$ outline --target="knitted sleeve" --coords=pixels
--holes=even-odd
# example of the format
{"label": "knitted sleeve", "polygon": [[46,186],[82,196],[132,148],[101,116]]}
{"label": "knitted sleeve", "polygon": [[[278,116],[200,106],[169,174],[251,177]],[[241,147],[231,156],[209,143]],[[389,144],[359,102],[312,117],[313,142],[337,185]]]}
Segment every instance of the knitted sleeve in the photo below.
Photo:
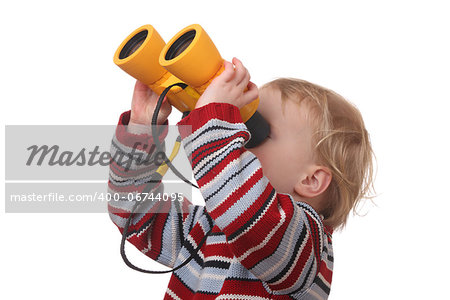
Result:
{"label": "knitted sleeve", "polygon": [[262,172],[261,165],[258,159],[243,147],[250,135],[242,121],[238,108],[233,105],[222,103],[212,103],[193,111],[178,125],[192,125],[192,133],[183,131],[186,126],[179,127],[185,149],[192,165],[194,175],[205,201],[207,212],[227,237],[228,243],[236,258],[275,294],[285,294],[300,293],[310,287],[318,272],[323,241],[323,226],[317,213],[306,203],[295,203],[290,195],[277,193]]}
{"label": "knitted sleeve", "polygon": [[[125,125],[129,123],[130,111],[122,113],[112,141],[111,150],[112,160],[110,166],[108,189],[111,199],[108,204],[108,210],[111,219],[122,233],[135,201],[141,201],[145,195],[140,194],[154,174],[158,166],[153,162],[157,152],[151,135],[145,134],[132,134],[127,131]],[[127,240],[143,253],[149,257],[169,267],[173,267],[181,247],[190,228],[204,212],[204,209],[193,205],[185,198],[181,201],[161,201],[162,197],[154,196],[153,200],[148,197],[135,214],[128,230]],[[163,193],[164,187],[161,181],[154,190],[155,195]],[[165,125],[165,130],[160,133],[159,137],[164,149],[164,139],[168,131]]]}

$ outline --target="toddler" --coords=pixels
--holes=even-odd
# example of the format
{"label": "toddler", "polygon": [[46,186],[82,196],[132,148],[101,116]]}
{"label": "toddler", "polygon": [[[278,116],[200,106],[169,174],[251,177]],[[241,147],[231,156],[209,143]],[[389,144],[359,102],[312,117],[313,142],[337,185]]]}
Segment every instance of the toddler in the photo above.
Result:
{"label": "toddler", "polygon": [[[326,299],[330,292],[333,264],[332,237],[333,230],[343,227],[351,210],[368,191],[372,181],[372,150],[362,117],[357,108],[332,91],[302,80],[292,79],[278,79],[266,84],[259,89],[251,82],[249,73],[240,61],[234,58],[232,62],[225,62],[225,71],[213,80],[198,101],[194,110],[177,125],[192,125],[192,132],[185,130],[186,126],[178,126],[184,147],[191,162],[194,175],[205,201],[205,206],[192,205],[187,198],[180,202],[148,201],[146,212],[135,215],[128,231],[127,240],[149,257],[169,267],[177,266],[193,254],[193,260],[173,273],[164,299]],[[109,188],[110,193],[118,193],[126,199],[128,193],[138,194],[143,190],[157,168],[152,162],[156,152],[154,147],[145,147],[141,145],[153,145],[152,135],[137,125],[149,125],[158,96],[141,83],[137,81],[132,102],[132,109],[121,116],[118,127],[110,149],[113,158],[117,152],[130,153],[133,148],[150,162],[146,164],[133,163],[128,172],[114,160],[111,165]],[[258,111],[270,125],[270,135],[263,143],[249,150],[245,146],[250,136],[238,110],[260,96]],[[133,204],[125,200],[109,202],[110,216],[121,232]],[[172,108],[166,99],[158,118],[158,124],[166,124]],[[198,253],[194,252],[201,240],[212,229]],[[162,143],[167,132],[162,131],[159,136]],[[162,192],[163,187],[160,183],[154,192]]]}

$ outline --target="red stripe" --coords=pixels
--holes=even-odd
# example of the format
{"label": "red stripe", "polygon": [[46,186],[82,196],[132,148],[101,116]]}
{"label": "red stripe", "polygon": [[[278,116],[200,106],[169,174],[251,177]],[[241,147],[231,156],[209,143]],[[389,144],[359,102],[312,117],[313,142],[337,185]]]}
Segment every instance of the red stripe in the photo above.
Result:
{"label": "red stripe", "polygon": [[[289,220],[286,220],[284,224],[279,228],[265,246],[258,250],[254,252],[242,261],[242,264],[248,269],[253,267],[262,260],[267,257],[271,255],[278,247],[289,224]],[[254,233],[249,233],[248,236],[249,236]]]}
{"label": "red stripe", "polygon": [[272,299],[270,294],[266,290],[260,281],[226,280],[223,285],[221,292],[218,294],[234,294],[252,296],[257,295],[261,297],[267,297]]}
{"label": "red stripe", "polygon": [[330,284],[331,284],[332,280],[332,270],[329,269],[324,261],[321,262],[320,272],[325,280]]}
{"label": "red stripe", "polygon": [[229,247],[229,245],[224,242],[225,243],[212,244],[208,244],[208,247],[204,247],[205,249],[201,252],[204,254],[205,258],[207,257],[214,256],[218,256],[230,259],[234,258],[232,257],[234,256]]}
{"label": "red stripe", "polygon": [[[256,251],[251,255],[245,259],[245,265],[248,267],[252,267],[262,259],[272,254],[272,253],[278,245],[284,235],[287,228],[291,220],[293,212],[293,206],[291,201],[287,196],[275,194],[277,197],[267,209],[265,213],[245,234],[241,236],[235,241],[233,243],[236,249],[236,255],[239,256],[243,254],[248,249],[260,244],[264,240],[274,227],[278,225],[282,218],[281,215],[279,205],[281,205],[286,215],[284,223],[281,226],[271,238],[264,247]],[[269,195],[271,187],[269,185],[264,194]],[[287,201],[282,200],[287,197]]]}
{"label": "red stripe", "polygon": [[[192,299],[194,295],[185,285],[184,283],[180,282],[180,281],[176,276],[172,275],[169,284],[168,288],[170,288],[179,298],[184,299]],[[168,295],[168,293],[167,292],[164,299],[174,299]]]}

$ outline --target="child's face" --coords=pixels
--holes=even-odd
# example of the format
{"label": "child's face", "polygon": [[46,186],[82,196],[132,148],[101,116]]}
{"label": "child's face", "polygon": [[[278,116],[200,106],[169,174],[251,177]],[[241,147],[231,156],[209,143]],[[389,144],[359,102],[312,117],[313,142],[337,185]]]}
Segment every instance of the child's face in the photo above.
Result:
{"label": "child's face", "polygon": [[308,109],[303,101],[300,105],[289,99],[285,103],[284,112],[282,109],[281,91],[271,88],[264,88],[259,90],[260,103],[258,109],[260,113],[270,125],[271,132],[268,138],[258,146],[247,150],[253,153],[261,162],[263,173],[268,179],[277,192],[294,195],[294,187],[308,172],[314,164],[311,139],[312,137],[312,129],[307,120]]}

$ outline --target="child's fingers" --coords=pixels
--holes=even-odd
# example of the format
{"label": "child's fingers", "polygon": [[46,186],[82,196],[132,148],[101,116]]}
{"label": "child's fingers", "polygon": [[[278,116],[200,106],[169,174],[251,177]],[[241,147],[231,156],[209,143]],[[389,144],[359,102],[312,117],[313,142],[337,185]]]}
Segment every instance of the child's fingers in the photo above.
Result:
{"label": "child's fingers", "polygon": [[139,94],[144,95],[146,94],[148,89],[149,89],[145,84],[137,80],[136,81],[134,89],[134,94]]}
{"label": "child's fingers", "polygon": [[143,83],[137,80],[135,85],[133,94],[133,98],[137,99],[137,101],[141,101],[145,102],[148,101],[152,101],[153,98],[158,97],[156,93]]}
{"label": "child's fingers", "polygon": [[228,61],[224,61],[224,71],[219,75],[221,79],[225,82],[229,82],[230,81],[234,78],[235,72],[233,65],[229,62]]}
{"label": "child's fingers", "polygon": [[146,91],[148,88],[145,84],[138,80],[136,80],[135,86],[134,90],[137,91]]}
{"label": "child's fingers", "polygon": [[148,93],[148,89],[149,89],[146,85],[139,81],[136,81],[133,93],[132,99],[134,99],[131,101],[145,102],[145,100],[147,97]]}
{"label": "child's fingers", "polygon": [[245,104],[247,104],[251,102],[257,98],[259,94],[259,92],[257,86],[253,82],[249,82],[247,88],[249,89],[243,93],[243,100]]}
{"label": "child's fingers", "polygon": [[241,82],[238,83],[238,87],[242,89],[245,89],[249,83],[250,81],[250,75],[247,69],[245,69],[245,75]]}
{"label": "child's fingers", "polygon": [[235,71],[236,75],[235,76],[234,81],[236,84],[237,85],[241,85],[241,83],[245,83],[244,86],[248,85],[246,84],[248,83],[243,81],[245,81],[248,72],[247,70],[243,65],[241,61],[236,58],[233,58],[233,63],[234,63],[236,67]]}

